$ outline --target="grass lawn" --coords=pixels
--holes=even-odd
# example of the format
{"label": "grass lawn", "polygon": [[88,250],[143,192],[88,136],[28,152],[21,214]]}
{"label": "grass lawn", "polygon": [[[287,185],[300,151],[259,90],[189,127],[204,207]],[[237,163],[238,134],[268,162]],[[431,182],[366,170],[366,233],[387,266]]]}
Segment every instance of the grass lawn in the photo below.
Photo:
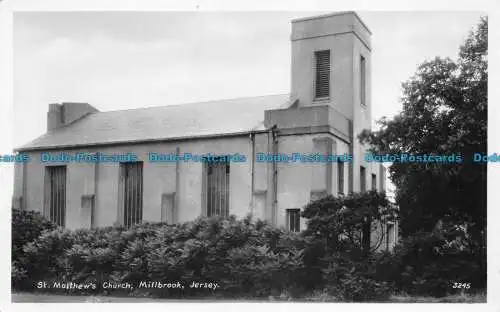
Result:
{"label": "grass lawn", "polygon": [[159,302],[163,301],[168,302],[175,302],[179,300],[165,299],[154,299],[143,297],[118,297],[96,296],[61,295],[48,294],[32,293],[26,293],[12,293],[11,300],[14,303],[21,302],[30,303],[28,302],[65,303],[87,303],[85,302],[96,303],[100,302],[107,303],[124,303],[135,302],[140,303],[155,302]]}
{"label": "grass lawn", "polygon": [[[158,302],[205,302],[210,301],[225,302],[233,302],[241,300],[201,299],[196,300],[188,299],[181,300],[175,299],[157,299],[142,297],[119,297],[97,296],[84,296],[60,295],[33,293],[12,293],[12,302],[16,303],[19,302],[41,302],[64,303],[68,302],[79,303],[126,303],[135,302],[139,303]],[[418,297],[403,295],[392,295],[389,302],[396,303],[486,303],[486,294],[465,294],[454,295],[441,298],[427,297]],[[292,300],[281,298],[270,299],[268,302],[305,302],[334,302],[338,301],[329,296],[321,295],[316,295],[303,300]],[[258,302],[263,300],[247,300],[243,299],[243,301],[254,301]]]}
{"label": "grass lawn", "polygon": [[403,295],[395,295],[391,296],[391,302],[410,303],[486,303],[486,293],[471,294],[463,293],[465,294],[452,295],[440,298],[426,297],[409,296]]}

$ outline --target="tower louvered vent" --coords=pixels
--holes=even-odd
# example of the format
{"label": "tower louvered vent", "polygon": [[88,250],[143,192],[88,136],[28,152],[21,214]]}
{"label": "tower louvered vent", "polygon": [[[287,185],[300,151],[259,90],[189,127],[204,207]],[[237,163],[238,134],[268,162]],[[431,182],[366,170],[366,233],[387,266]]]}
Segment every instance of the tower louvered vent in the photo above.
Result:
{"label": "tower louvered vent", "polygon": [[324,50],[320,51],[315,51],[315,64],[316,68],[315,69],[316,73],[315,80],[315,98],[317,99],[328,98],[330,95],[330,50]]}

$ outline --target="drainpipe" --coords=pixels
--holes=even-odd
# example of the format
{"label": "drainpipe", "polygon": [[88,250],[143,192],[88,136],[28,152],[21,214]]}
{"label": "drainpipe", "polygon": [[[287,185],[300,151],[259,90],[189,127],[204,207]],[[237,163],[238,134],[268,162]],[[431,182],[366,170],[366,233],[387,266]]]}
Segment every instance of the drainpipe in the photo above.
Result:
{"label": "drainpipe", "polygon": [[[272,188],[271,186],[272,192],[272,196],[271,215],[272,223],[275,227],[277,224],[277,189],[278,185],[277,174],[278,174],[277,167],[277,162],[272,161]],[[278,125],[274,125],[269,129],[269,133],[272,140],[271,143],[271,152],[273,156],[278,154],[278,136],[276,130]]]}
{"label": "drainpipe", "polygon": [[251,158],[250,162],[251,180],[250,204],[250,212],[253,217],[254,211],[254,183],[255,175],[254,171],[255,165],[255,132],[251,132],[249,136],[251,148]]}
{"label": "drainpipe", "polygon": [[[180,196],[179,192],[180,188],[180,162],[176,160],[175,167],[175,190],[174,201],[172,209],[172,224],[176,224],[179,223],[179,200]],[[178,145],[176,148],[176,155],[179,156],[180,154],[180,148]],[[201,204],[204,205],[204,203]]]}

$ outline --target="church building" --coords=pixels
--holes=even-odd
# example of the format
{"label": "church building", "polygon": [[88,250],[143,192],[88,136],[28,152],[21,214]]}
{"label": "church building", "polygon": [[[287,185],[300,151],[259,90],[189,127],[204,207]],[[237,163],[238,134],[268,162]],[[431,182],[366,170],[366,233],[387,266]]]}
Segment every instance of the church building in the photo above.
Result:
{"label": "church building", "polygon": [[[362,130],[371,128],[371,32],[355,12],[337,13],[291,20],[291,88],[289,94],[212,101],[208,102],[103,112],[87,103],[49,104],[47,116],[47,132],[29,143],[18,148],[16,152],[29,154],[30,161],[16,163],[13,208],[39,211],[54,222],[70,229],[101,227],[119,224],[127,226],[144,221],[187,222],[200,216],[233,215],[242,218],[249,214],[291,231],[300,231],[306,227],[305,220],[300,217],[300,211],[311,200],[330,194],[334,196],[373,189],[385,191],[385,168],[379,163],[365,162],[363,158],[368,147],[358,142],[357,137]],[[388,223],[382,226],[385,247],[391,249],[397,239],[397,224]],[[353,160],[318,161],[314,158],[306,159],[310,155],[351,155]],[[293,155],[293,161],[286,161],[287,156]]]}

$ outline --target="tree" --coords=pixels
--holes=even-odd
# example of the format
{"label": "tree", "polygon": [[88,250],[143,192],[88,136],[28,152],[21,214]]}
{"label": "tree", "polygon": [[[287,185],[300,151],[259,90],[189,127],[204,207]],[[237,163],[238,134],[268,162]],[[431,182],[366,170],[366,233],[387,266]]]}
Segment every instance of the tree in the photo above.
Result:
{"label": "tree", "polygon": [[302,216],[307,219],[307,228],[303,234],[324,241],[324,245],[327,253],[342,251],[360,251],[359,255],[365,257],[374,249],[370,239],[373,231],[380,230],[379,225],[384,221],[391,219],[396,218],[396,212],[393,206],[389,202],[385,194],[374,191],[354,193],[344,197],[338,197],[330,196],[311,202],[305,206]]}
{"label": "tree", "polygon": [[454,61],[449,58],[437,58],[425,62],[418,67],[415,75],[402,85],[403,93],[401,100],[403,108],[400,114],[391,119],[384,118],[380,122],[380,130],[374,132],[366,131],[359,136],[360,141],[371,145],[373,152],[379,154],[396,154],[405,153],[417,155],[461,155],[464,161],[458,163],[393,163],[389,169],[391,179],[396,187],[396,201],[400,208],[402,233],[407,236],[422,230],[431,231],[439,220],[468,225],[474,238],[485,248],[486,202],[486,165],[472,162],[474,153],[487,154],[487,41],[488,25],[487,18],[482,18],[477,26],[469,35],[459,50],[458,60]]}

